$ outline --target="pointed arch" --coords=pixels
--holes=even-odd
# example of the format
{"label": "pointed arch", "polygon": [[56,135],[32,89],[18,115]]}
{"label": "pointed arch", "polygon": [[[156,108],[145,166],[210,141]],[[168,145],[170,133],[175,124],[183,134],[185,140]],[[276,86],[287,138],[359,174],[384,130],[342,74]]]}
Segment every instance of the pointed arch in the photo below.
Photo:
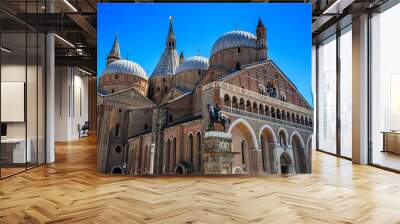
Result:
{"label": "pointed arch", "polygon": [[260,128],[259,137],[259,138],[261,146],[262,166],[264,171],[269,173],[274,172],[275,168],[274,169],[273,161],[275,161],[274,151],[276,146],[277,139],[272,127],[267,124],[265,124]]}
{"label": "pointed arch", "polygon": [[239,118],[233,122],[228,131],[233,136],[232,141],[232,151],[239,153],[234,159],[234,165],[238,166],[242,166],[246,172],[256,172],[257,162],[254,158],[259,148],[257,139],[254,131],[251,126],[247,121],[242,118]]}
{"label": "pointed arch", "polygon": [[291,136],[291,144],[295,161],[296,173],[307,173],[309,169],[306,168],[309,167],[309,161],[307,158],[305,150],[305,145],[303,140],[300,134],[296,131],[294,131]]}
{"label": "pointed arch", "polygon": [[261,143],[261,139],[263,132],[266,130],[264,129],[268,129],[270,132],[272,136],[272,139],[271,139],[273,143],[277,143],[277,138],[271,126],[267,124],[264,124],[260,129],[258,137],[259,137],[259,140]]}
{"label": "pointed arch", "polygon": [[297,135],[298,136],[301,143],[304,148],[305,146],[305,144],[303,139],[300,134],[296,131],[293,131],[290,137],[290,145],[292,145],[292,141],[294,136]]}
{"label": "pointed arch", "polygon": [[279,141],[280,139],[281,141],[281,133],[283,132],[284,141],[284,145],[287,146],[288,146],[289,142],[289,135],[286,129],[282,127],[281,126],[278,130]]}
{"label": "pointed arch", "polygon": [[306,148],[308,157],[311,158],[312,152],[312,135],[310,135],[307,140]]}
{"label": "pointed arch", "polygon": [[201,131],[199,131],[201,130],[197,131],[196,135],[197,145],[197,171],[201,171],[201,170],[202,162],[201,164],[202,159],[201,156],[202,158],[201,151]]}
{"label": "pointed arch", "polygon": [[231,133],[233,128],[239,124],[242,123],[249,131],[251,135],[253,141],[254,147],[258,149],[258,141],[253,129],[249,123],[245,119],[241,118],[237,119],[229,126],[228,133]]}
{"label": "pointed arch", "polygon": [[166,152],[165,159],[166,160],[165,163],[165,172],[167,172],[167,174],[170,170],[170,166],[171,154],[171,141],[169,137],[167,140]]}

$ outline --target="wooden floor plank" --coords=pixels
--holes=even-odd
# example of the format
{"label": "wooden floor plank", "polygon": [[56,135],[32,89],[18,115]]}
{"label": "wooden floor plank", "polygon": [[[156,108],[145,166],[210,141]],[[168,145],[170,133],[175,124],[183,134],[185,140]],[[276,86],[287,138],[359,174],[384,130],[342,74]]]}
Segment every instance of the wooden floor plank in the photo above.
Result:
{"label": "wooden floor plank", "polygon": [[157,178],[145,177],[109,176],[96,175],[96,142],[94,136],[69,143],[56,144],[56,163],[40,167],[0,181],[0,223],[172,223],[400,223],[400,175],[368,166],[353,165],[350,161],[337,158],[318,152],[313,152],[313,173],[308,175],[299,175],[287,177],[278,176],[208,177],[161,177]]}

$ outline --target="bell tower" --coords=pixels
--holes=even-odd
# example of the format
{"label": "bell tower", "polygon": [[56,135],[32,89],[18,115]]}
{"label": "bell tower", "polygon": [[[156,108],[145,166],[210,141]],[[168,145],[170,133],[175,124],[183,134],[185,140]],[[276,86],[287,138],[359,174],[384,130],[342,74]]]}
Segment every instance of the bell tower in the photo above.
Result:
{"label": "bell tower", "polygon": [[166,42],[166,48],[169,49],[176,49],[176,41],[173,29],[173,18],[171,15],[169,18],[170,23],[169,28],[169,30]]}
{"label": "bell tower", "polygon": [[257,37],[258,58],[260,61],[269,59],[268,58],[268,52],[266,36],[266,29],[262,22],[261,18],[259,18],[257,27],[256,31]]}

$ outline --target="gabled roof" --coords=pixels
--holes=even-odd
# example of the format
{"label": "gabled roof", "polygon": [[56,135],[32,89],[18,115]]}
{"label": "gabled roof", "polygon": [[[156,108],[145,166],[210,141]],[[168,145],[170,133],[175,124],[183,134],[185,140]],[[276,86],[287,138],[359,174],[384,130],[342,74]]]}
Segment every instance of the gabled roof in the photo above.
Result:
{"label": "gabled roof", "polygon": [[160,103],[161,105],[169,103],[176,100],[184,95],[188,94],[192,92],[190,89],[188,89],[181,87],[174,87],[170,89],[170,90]]}
{"label": "gabled roof", "polygon": [[103,96],[105,100],[105,102],[110,102],[115,103],[126,106],[128,108],[139,108],[152,107],[156,106],[151,100],[144,96],[140,93],[133,87],[127,89],[112,93]]}
{"label": "gabled roof", "polygon": [[236,76],[236,75],[241,74],[242,71],[258,66],[269,63],[277,70],[279,71],[279,72],[282,76],[293,88],[296,92],[302,99],[308,107],[312,109],[312,107],[300,92],[298,91],[296,86],[274,62],[274,61],[270,59],[268,60],[267,60],[250,64],[245,66],[243,66],[241,70],[237,71],[226,76],[221,77],[220,80],[220,81],[224,81]]}

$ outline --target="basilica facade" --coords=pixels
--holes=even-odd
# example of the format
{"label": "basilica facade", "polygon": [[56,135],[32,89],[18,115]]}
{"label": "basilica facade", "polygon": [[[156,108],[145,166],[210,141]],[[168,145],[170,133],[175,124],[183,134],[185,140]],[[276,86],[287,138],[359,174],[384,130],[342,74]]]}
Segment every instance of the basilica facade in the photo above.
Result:
{"label": "basilica facade", "polygon": [[[313,113],[312,108],[298,91],[296,87],[268,55],[267,32],[261,19],[255,25],[255,33],[236,30],[223,34],[215,41],[209,58],[198,55],[186,58],[183,52],[178,53],[176,49],[177,43],[171,18],[164,51],[160,56],[159,61],[150,77],[138,63],[122,58],[117,36],[107,58],[107,65],[100,77],[98,89],[98,173],[122,173],[130,175],[159,174],[203,174],[203,162],[207,159],[202,153],[204,135],[209,129],[207,105],[219,105],[222,111],[230,120],[225,131],[233,136],[232,149],[236,153],[232,165],[233,174],[252,174],[311,173],[311,142],[313,131]],[[217,131],[224,131],[220,124],[215,124]]]}

